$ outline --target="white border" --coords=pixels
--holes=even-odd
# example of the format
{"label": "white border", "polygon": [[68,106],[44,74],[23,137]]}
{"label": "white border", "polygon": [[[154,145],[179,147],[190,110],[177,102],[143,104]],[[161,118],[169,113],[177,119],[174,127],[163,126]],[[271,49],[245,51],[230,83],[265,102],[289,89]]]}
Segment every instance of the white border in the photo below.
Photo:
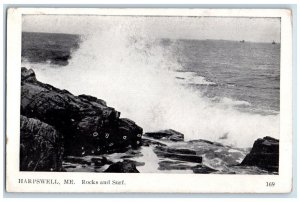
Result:
{"label": "white border", "polygon": [[[6,189],[10,192],[102,192],[109,193],[113,192],[126,193],[131,192],[154,193],[286,193],[291,191],[292,187],[292,50],[291,13],[289,10],[273,9],[236,9],[232,10],[228,9],[105,9],[87,8],[83,9],[75,8],[70,9],[60,8],[19,8],[17,9],[9,9],[7,21],[7,134],[6,149],[7,153],[6,160]],[[22,14],[43,14],[118,15],[134,15],[185,16],[220,16],[243,17],[281,17],[281,42],[280,109],[280,156],[279,175],[236,175],[192,174],[128,174],[96,173],[73,173],[63,172],[59,173],[41,172],[19,172],[19,166],[20,96],[21,44],[21,21]],[[76,186],[72,185],[18,184],[17,178],[34,178],[73,179],[75,180]],[[98,180],[104,180],[113,179],[126,181],[126,186],[100,185],[83,185],[80,183],[82,179],[89,180],[93,179]],[[276,185],[274,188],[266,187],[266,182],[275,181]]]}

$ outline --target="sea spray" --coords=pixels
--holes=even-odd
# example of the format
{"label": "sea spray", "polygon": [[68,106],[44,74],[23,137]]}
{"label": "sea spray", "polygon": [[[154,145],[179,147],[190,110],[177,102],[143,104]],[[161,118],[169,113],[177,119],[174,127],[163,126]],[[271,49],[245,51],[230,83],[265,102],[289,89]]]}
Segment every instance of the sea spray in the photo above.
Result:
{"label": "sea spray", "polygon": [[[255,139],[266,136],[279,137],[279,115],[264,115],[240,111],[235,108],[235,104],[250,104],[243,101],[231,101],[227,99],[222,99],[218,102],[205,96],[201,91],[191,88],[180,81],[178,74],[182,69],[173,46],[172,40],[167,44],[163,44],[160,39],[151,35],[143,30],[143,23],[136,21],[116,21],[104,30],[101,26],[93,28],[83,35],[79,49],[73,53],[68,65],[64,67],[59,67],[49,64],[29,64],[25,62],[21,65],[34,68],[38,79],[42,81],[67,90],[75,94],[87,94],[96,96],[107,101],[108,105],[114,107],[121,112],[121,116],[132,119],[143,128],[145,132],[171,128],[185,134],[185,140],[198,139],[206,139],[240,147],[250,147]],[[215,84],[202,78],[194,79],[193,75],[189,75],[189,79],[183,78],[189,82],[203,82],[203,85],[211,85]]]}

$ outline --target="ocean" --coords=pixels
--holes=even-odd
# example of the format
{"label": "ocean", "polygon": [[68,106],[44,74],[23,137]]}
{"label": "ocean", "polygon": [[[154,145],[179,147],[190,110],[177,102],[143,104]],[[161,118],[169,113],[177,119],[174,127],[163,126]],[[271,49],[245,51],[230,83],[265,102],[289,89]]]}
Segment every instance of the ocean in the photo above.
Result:
{"label": "ocean", "polygon": [[143,128],[145,132],[167,129],[173,129],[184,134],[186,140],[203,139],[243,148],[250,147],[256,139],[268,136],[279,138],[280,94],[280,44],[244,42],[219,40],[202,40],[158,38],[132,33],[119,32],[115,30],[103,31],[99,32],[91,32],[84,35],[22,32],[22,66],[34,69],[38,80],[69,91],[75,95],[84,94],[92,95],[107,101],[107,104],[121,112],[121,117],[130,118]]}

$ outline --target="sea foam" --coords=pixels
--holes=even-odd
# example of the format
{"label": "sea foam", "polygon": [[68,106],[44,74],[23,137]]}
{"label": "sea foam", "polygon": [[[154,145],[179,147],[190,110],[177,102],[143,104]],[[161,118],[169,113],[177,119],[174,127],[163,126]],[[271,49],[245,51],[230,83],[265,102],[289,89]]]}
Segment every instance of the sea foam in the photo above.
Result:
{"label": "sea foam", "polygon": [[[199,91],[182,84],[182,82],[194,82],[208,85],[215,84],[202,77],[188,73],[178,73],[183,69],[177,61],[176,55],[172,50],[172,43],[165,45],[161,44],[158,38],[152,38],[140,28],[138,22],[123,21],[115,22],[107,29],[93,28],[85,33],[79,49],[72,54],[72,58],[67,66],[58,68],[50,64],[29,64],[25,62],[21,65],[33,68],[36,72],[37,77],[40,81],[48,83],[60,88],[66,89],[75,94],[87,94],[96,96],[107,101],[108,105],[114,107],[121,112],[121,116],[132,119],[143,128],[145,132],[171,128],[185,134],[185,140],[198,139],[206,139],[240,147],[251,147],[255,139],[266,136],[279,137],[279,115],[264,115],[239,111],[234,106],[238,104],[251,104],[241,101],[233,101],[225,98],[219,102],[215,102],[205,96]],[[183,78],[181,82],[179,77]]]}

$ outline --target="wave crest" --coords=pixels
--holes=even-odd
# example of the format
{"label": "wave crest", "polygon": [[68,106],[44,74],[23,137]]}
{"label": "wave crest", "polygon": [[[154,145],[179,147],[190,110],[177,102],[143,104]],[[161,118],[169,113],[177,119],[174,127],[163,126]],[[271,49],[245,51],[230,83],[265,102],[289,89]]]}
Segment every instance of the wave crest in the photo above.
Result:
{"label": "wave crest", "polygon": [[116,22],[108,29],[94,28],[84,35],[79,49],[74,52],[68,66],[61,68],[53,68],[48,64],[43,64],[44,68],[34,68],[38,65],[29,64],[35,69],[38,79],[56,86],[60,88],[64,88],[75,94],[90,94],[106,100],[109,105],[114,107],[121,112],[123,117],[128,117],[144,128],[145,132],[171,128],[184,133],[186,140],[197,139],[204,139],[216,141],[241,147],[247,147],[252,146],[254,139],[268,135],[279,138],[279,115],[261,115],[238,111],[234,106],[251,104],[243,101],[233,101],[225,98],[219,102],[214,102],[197,91],[181,84],[181,82],[196,83],[207,85],[215,85],[215,83],[205,80],[205,78],[188,73],[178,73],[183,69],[177,61],[176,54],[172,50],[173,42],[162,43],[161,39],[153,38],[143,32],[143,28],[136,29],[139,24],[127,22]]}

